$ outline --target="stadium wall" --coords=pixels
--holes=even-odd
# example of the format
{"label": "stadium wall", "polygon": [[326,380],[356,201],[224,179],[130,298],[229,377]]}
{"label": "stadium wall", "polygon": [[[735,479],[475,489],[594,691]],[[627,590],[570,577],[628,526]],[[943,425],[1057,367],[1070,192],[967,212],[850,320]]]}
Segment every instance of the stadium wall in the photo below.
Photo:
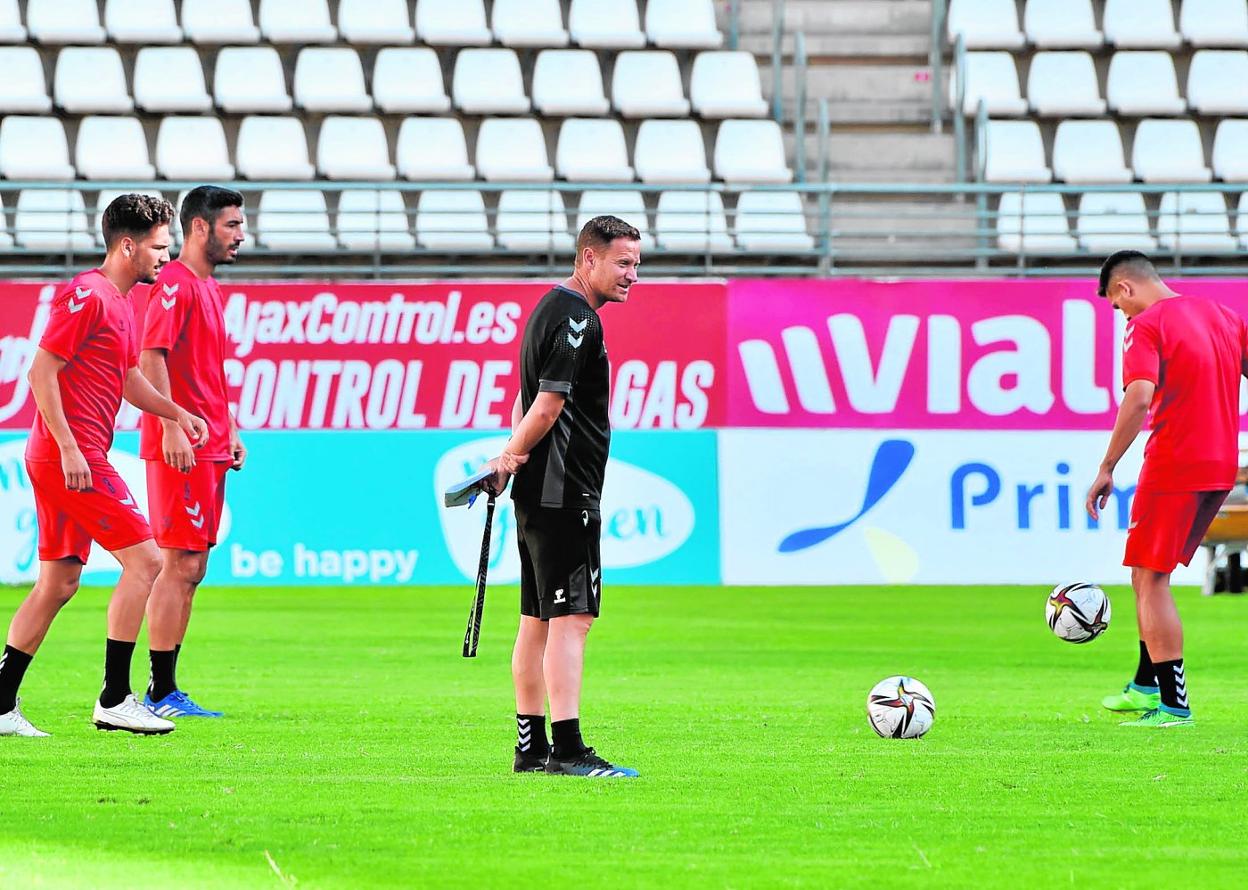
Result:
{"label": "stadium wall", "polygon": [[[628,305],[603,313],[615,380],[610,412],[616,429],[603,508],[605,570],[612,583],[1054,583],[1064,579],[1121,580],[1120,557],[1141,447],[1122,462],[1119,493],[1097,526],[1082,514],[1083,495],[1101,456],[1117,405],[1123,322],[1084,279],[979,281],[761,280],[650,282],[636,287]],[[444,510],[439,491],[499,451],[515,390],[518,343],[526,317],[549,285],[537,282],[333,283],[226,283],[230,393],[251,454],[245,472],[230,478],[220,550],[210,566],[210,583],[439,584],[465,582],[475,574],[483,510]],[[0,291],[0,581],[29,581],[36,570],[34,512],[21,454],[35,410],[23,377],[44,325],[54,286],[10,281]],[[113,461],[142,501],[146,491],[132,409],[120,416]],[[508,583],[519,576],[511,511],[504,501],[496,517],[493,580]],[[1190,288],[1248,313],[1248,281],[1200,281]],[[89,575],[103,581],[113,568],[108,554],[93,553]],[[1175,580],[1197,582],[1199,564]]]}

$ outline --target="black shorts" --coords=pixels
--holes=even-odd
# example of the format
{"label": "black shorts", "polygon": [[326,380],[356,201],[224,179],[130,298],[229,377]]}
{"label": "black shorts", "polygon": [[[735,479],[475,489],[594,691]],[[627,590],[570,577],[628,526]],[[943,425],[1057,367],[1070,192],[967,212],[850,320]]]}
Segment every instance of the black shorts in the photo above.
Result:
{"label": "black shorts", "polygon": [[577,614],[599,615],[601,594],[600,513],[590,510],[547,508],[529,508],[517,503],[515,507],[521,568],[521,614],[543,620]]}

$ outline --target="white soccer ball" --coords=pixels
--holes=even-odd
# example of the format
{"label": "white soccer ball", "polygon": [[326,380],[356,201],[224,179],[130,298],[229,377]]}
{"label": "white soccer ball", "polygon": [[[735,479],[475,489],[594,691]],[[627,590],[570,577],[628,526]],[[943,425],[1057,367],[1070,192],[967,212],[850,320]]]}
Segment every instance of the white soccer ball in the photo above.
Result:
{"label": "white soccer ball", "polygon": [[1074,643],[1086,643],[1101,635],[1107,629],[1111,616],[1111,607],[1109,599],[1100,587],[1086,583],[1074,583],[1056,586],[1046,601],[1046,619],[1049,627],[1059,638]]}
{"label": "white soccer ball", "polygon": [[902,738],[918,738],[929,730],[934,720],[936,706],[930,690],[922,683],[914,678],[903,676],[892,676],[876,684],[869,693],[867,707],[869,722],[873,730],[881,737]]}

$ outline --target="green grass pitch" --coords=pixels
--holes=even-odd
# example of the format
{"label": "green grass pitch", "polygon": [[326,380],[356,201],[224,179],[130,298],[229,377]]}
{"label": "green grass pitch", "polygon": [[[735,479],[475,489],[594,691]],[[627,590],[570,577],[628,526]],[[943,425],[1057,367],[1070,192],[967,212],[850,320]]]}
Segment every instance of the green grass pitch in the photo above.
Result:
{"label": "green grass pitch", "polygon": [[[510,773],[514,725],[508,665],[516,598],[514,587],[490,590],[479,659],[458,656],[471,588],[442,589],[202,590],[180,677],[201,702],[230,712],[223,722],[184,722],[168,737],[143,739],[96,732],[88,721],[102,666],[105,591],[85,589],[58,619],[23,688],[26,714],[55,736],[44,740],[0,739],[0,886],[88,887],[750,886],[1240,886],[1248,868],[1248,695],[1247,600],[1181,593],[1197,728],[1162,732],[1125,730],[1098,704],[1133,668],[1136,637],[1129,591],[1111,589],[1117,619],[1103,638],[1083,647],[1057,641],[1043,622],[1044,592],[1035,588],[607,589],[604,617],[591,634],[583,722],[588,740],[607,756],[643,770],[640,781],[593,781]],[[864,720],[867,689],[890,673],[911,673],[930,685],[939,705],[934,729],[919,742],[878,739]],[[6,620],[25,591],[3,588],[0,611]],[[142,647],[134,671],[136,685],[147,672]]]}

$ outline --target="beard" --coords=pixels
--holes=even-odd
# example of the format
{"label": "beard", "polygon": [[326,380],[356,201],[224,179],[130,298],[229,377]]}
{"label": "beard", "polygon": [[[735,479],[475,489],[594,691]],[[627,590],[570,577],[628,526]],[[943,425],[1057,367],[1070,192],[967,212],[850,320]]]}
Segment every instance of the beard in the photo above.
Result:
{"label": "beard", "polygon": [[235,261],[235,257],[230,254],[233,245],[219,240],[215,238],[211,238],[208,243],[206,252],[209,262],[214,265],[231,264]]}

